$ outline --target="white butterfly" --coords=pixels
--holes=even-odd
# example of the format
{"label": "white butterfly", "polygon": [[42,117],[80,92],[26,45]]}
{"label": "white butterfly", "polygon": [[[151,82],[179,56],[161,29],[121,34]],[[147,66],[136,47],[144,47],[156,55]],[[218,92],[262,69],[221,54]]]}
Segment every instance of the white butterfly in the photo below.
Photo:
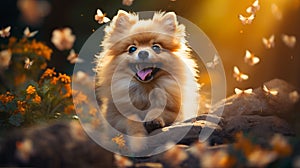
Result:
{"label": "white butterfly", "polygon": [[249,13],[254,14],[260,9],[259,0],[255,0],[251,6],[246,9],[246,12]]}
{"label": "white butterfly", "polygon": [[252,14],[248,17],[246,17],[240,14],[239,16],[239,20],[243,23],[242,24],[246,25],[247,24],[251,24],[255,17],[255,14]]}
{"label": "white butterfly", "polygon": [[71,49],[72,48],[76,38],[75,35],[72,34],[72,30],[69,28],[65,28],[61,29],[57,29],[52,32],[52,36],[51,41],[55,46],[55,47],[60,50],[64,50]]}
{"label": "white butterfly", "polygon": [[253,89],[251,88],[244,90],[238,89],[240,88],[235,88],[234,90],[236,95],[245,94],[252,94],[253,93]]}
{"label": "white butterfly", "polygon": [[245,74],[241,73],[237,66],[234,66],[233,72],[234,70],[233,76],[236,80],[236,81],[240,82],[246,80],[248,80],[249,76]]}
{"label": "white butterfly", "polygon": [[72,64],[77,63],[81,63],[84,61],[77,56],[80,56],[76,53],[75,53],[74,49],[72,49],[69,54],[67,58],[67,60]]}
{"label": "white butterfly", "polygon": [[275,37],[273,33],[268,39],[264,37],[263,36],[262,41],[266,48],[269,49],[275,47]]}
{"label": "white butterfly", "polygon": [[35,36],[38,32],[39,31],[35,31],[31,32],[30,31],[29,27],[26,27],[23,33],[24,35],[24,37],[29,38]]}
{"label": "white butterfly", "polygon": [[30,69],[33,64],[34,61],[33,60],[31,61],[28,57],[26,58],[25,59],[24,69]]}
{"label": "white butterfly", "polygon": [[252,53],[248,50],[247,49],[245,55],[244,59],[245,63],[247,63],[252,66],[253,66],[258,63],[260,62],[260,61],[259,57],[257,57]]}
{"label": "white butterfly", "polygon": [[278,95],[279,92],[278,91],[274,89],[270,89],[268,88],[264,85],[263,84],[263,89],[266,94],[269,95],[270,94],[275,96]]}
{"label": "white butterfly", "polygon": [[210,68],[214,69],[219,63],[219,59],[217,55],[214,55],[214,57],[212,61],[211,62],[207,62],[206,65],[209,69]]}
{"label": "white butterfly", "polygon": [[3,38],[8,37],[10,34],[11,26],[7,26],[9,27],[4,28],[1,30],[0,31],[0,36]]}
{"label": "white butterfly", "polygon": [[110,19],[108,17],[107,18],[105,13],[104,15],[100,9],[97,9],[97,12],[95,16],[94,17],[95,21],[96,21],[100,24],[106,23],[110,21]]}
{"label": "white butterfly", "polygon": [[293,48],[295,46],[296,42],[296,37],[291,35],[290,36],[285,34],[282,35],[282,40],[285,44],[286,45],[291,48]]}

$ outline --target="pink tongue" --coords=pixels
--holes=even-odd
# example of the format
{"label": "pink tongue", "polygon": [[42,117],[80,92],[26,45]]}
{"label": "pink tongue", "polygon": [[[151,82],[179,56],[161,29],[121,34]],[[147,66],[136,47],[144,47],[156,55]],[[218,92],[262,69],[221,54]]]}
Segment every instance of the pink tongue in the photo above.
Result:
{"label": "pink tongue", "polygon": [[143,80],[145,80],[146,76],[147,77],[150,73],[151,75],[152,69],[147,69],[145,70],[141,70],[137,72],[137,75]]}

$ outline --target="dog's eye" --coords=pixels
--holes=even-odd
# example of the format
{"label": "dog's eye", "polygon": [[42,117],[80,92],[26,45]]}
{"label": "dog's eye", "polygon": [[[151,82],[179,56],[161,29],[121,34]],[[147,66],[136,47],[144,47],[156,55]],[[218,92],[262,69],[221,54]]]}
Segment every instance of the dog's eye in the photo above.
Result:
{"label": "dog's eye", "polygon": [[129,47],[128,52],[131,53],[135,52],[137,49],[138,48],[134,46],[130,46],[132,47]]}
{"label": "dog's eye", "polygon": [[153,50],[157,53],[159,53],[161,49],[161,48],[158,44],[154,44],[152,47]]}

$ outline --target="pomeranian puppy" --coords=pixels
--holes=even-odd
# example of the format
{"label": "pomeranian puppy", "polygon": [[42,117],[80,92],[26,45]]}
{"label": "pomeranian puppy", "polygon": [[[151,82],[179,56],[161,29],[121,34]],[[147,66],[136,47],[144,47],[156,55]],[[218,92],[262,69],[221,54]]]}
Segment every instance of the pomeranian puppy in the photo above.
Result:
{"label": "pomeranian puppy", "polygon": [[190,51],[185,38],[185,26],[178,23],[177,18],[174,12],[160,13],[155,13],[152,19],[143,20],[136,14],[120,10],[108,26],[104,29],[105,35],[101,44],[103,50],[96,59],[96,96],[100,106],[101,112],[111,126],[120,131],[129,135],[146,135],[155,129],[171,125],[172,123],[193,117],[197,114],[198,104],[198,85],[196,81],[197,75],[197,66],[194,60],[190,56]]}

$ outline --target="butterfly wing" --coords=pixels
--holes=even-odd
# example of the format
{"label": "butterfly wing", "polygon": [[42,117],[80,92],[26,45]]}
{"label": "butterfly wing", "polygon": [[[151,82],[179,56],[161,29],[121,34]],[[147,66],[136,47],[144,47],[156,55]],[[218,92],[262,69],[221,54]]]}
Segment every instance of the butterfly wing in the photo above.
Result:
{"label": "butterfly wing", "polygon": [[249,78],[249,76],[245,74],[240,73],[242,74],[240,74],[241,81],[246,80],[250,79]]}
{"label": "butterfly wing", "polygon": [[260,62],[260,58],[258,57],[253,57],[252,60],[252,65],[254,65]]}
{"label": "butterfly wing", "polygon": [[97,9],[97,15],[99,16],[103,16],[103,12],[99,9]]}
{"label": "butterfly wing", "polygon": [[237,66],[234,66],[234,70],[233,68],[234,72],[234,74],[239,75],[240,73],[240,72]]}
{"label": "butterfly wing", "polygon": [[30,33],[29,36],[30,37],[34,37],[38,32],[39,31],[34,31]]}
{"label": "butterfly wing", "polygon": [[243,92],[244,91],[238,88],[235,88],[234,90],[236,95],[242,94]]}
{"label": "butterfly wing", "polygon": [[28,36],[30,33],[29,27],[26,27],[23,33],[25,37],[29,37]]}
{"label": "butterfly wing", "polygon": [[104,17],[103,22],[106,23],[110,21],[111,20],[107,17]]}
{"label": "butterfly wing", "polygon": [[251,14],[247,19],[248,22],[246,23],[251,24],[252,23],[255,17],[255,14]]}
{"label": "butterfly wing", "polygon": [[276,90],[270,90],[270,94],[274,95],[274,96],[278,95],[279,92]]}
{"label": "butterfly wing", "polygon": [[11,30],[11,26],[9,26],[4,29],[5,32],[9,32]]}
{"label": "butterfly wing", "polygon": [[214,68],[214,63],[212,62],[207,62],[206,65],[208,68]]}
{"label": "butterfly wing", "polygon": [[248,94],[252,94],[253,93],[253,89],[251,88],[244,90],[244,93]]}
{"label": "butterfly wing", "polygon": [[219,64],[219,59],[217,55],[215,55],[213,61],[214,65],[217,66],[215,65]]}
{"label": "butterfly wing", "polygon": [[239,16],[239,20],[243,23],[241,24],[244,24],[245,26],[247,18],[240,14]]}

